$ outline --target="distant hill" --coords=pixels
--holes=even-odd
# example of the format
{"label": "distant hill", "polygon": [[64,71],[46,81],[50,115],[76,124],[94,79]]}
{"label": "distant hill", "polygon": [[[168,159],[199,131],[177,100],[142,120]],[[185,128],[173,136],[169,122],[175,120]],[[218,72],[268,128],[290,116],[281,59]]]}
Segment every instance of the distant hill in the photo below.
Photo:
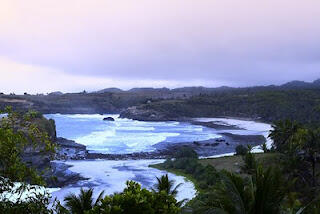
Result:
{"label": "distant hill", "polygon": [[127,91],[129,92],[136,93],[151,92],[170,92],[170,90],[171,89],[167,88],[163,87],[165,88],[133,88]]}
{"label": "distant hill", "polygon": [[54,91],[56,92],[52,92],[47,95],[63,95],[63,93],[59,91]]}
{"label": "distant hill", "polygon": [[92,93],[117,93],[122,92],[124,91],[118,88],[105,88],[107,89],[103,89]]}
{"label": "distant hill", "polygon": [[320,79],[316,80],[312,82],[311,82],[297,81],[299,80],[289,82],[282,85],[279,87],[286,88],[320,88]]}
{"label": "distant hill", "polygon": [[[16,110],[24,110],[32,109],[37,110],[43,113],[59,113],[63,114],[86,113],[88,114],[119,113],[131,107],[145,105],[140,112],[144,112],[149,108],[151,116],[156,114],[153,112],[161,112],[165,119],[170,119],[180,117],[205,117],[228,116],[240,117],[261,118],[265,121],[272,121],[277,119],[288,118],[303,120],[311,120],[318,119],[315,113],[316,109],[320,109],[320,79],[310,82],[294,81],[278,86],[260,86],[239,88],[227,87],[210,88],[202,87],[186,87],[173,89],[165,88],[134,88],[127,91],[116,88],[108,88],[92,93],[64,93],[57,91],[44,96],[30,95],[26,96],[22,95],[10,95],[0,94],[0,110],[10,105]],[[133,112],[128,112],[127,116],[131,117]],[[143,119],[148,119],[144,115]]]}
{"label": "distant hill", "polygon": [[118,93],[122,92],[137,93],[143,94],[144,93],[170,93],[172,94],[177,93],[181,94],[183,93],[193,95],[197,94],[221,92],[227,91],[250,90],[267,90],[274,89],[272,90],[283,89],[287,89],[320,88],[320,78],[312,82],[298,81],[299,80],[292,81],[278,86],[274,85],[264,86],[256,86],[239,88],[226,86],[216,87],[209,87],[197,86],[185,87],[170,89],[165,87],[163,88],[154,88],[150,87],[140,88],[133,88],[129,90],[125,91],[118,88],[108,88],[94,92],[92,93]]}
{"label": "distant hill", "polygon": [[314,81],[313,84],[315,85],[319,85],[320,87],[320,79],[318,79]]}

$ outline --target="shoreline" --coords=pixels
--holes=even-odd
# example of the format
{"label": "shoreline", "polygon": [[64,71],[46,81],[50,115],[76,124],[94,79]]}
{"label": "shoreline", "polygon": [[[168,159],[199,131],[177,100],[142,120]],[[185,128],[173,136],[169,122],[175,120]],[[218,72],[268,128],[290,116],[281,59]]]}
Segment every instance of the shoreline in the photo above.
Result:
{"label": "shoreline", "polygon": [[[218,157],[222,157],[234,154],[236,146],[241,145],[246,145],[250,144],[256,147],[267,141],[264,134],[255,135],[253,134],[246,134],[232,133],[232,131],[238,131],[246,133],[246,129],[238,126],[226,123],[222,123],[218,121],[214,122],[202,122],[193,120],[189,118],[189,120],[178,121],[181,122],[187,122],[191,124],[199,125],[213,129],[217,132],[215,133],[221,137],[213,138],[207,140],[175,143],[165,142],[161,142],[154,145],[155,151],[149,152],[142,152],[126,154],[113,154],[93,153],[89,153],[87,150],[85,157],[77,158],[68,158],[59,160],[61,165],[55,172],[58,176],[65,174],[70,178],[64,183],[64,178],[58,187],[61,187],[76,183],[81,180],[87,179],[78,175],[71,175],[70,177],[69,165],[63,166],[64,162],[70,161],[85,161],[108,160],[112,161],[141,160],[155,160],[172,158],[178,150],[184,147],[190,147],[198,153],[199,159]],[[222,119],[229,119],[227,118],[221,118]],[[248,120],[254,122],[256,121]]]}

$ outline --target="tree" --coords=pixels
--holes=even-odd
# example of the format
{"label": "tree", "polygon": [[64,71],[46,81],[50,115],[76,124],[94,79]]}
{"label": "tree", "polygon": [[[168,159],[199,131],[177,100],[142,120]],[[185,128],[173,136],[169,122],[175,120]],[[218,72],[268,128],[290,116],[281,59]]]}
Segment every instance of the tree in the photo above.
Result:
{"label": "tree", "polygon": [[88,212],[90,214],[101,214],[99,213],[108,214],[124,214],[122,213],[131,214],[176,214],[180,213],[180,208],[177,204],[176,199],[171,195],[169,195],[162,191],[160,193],[141,188],[140,184],[132,181],[128,181],[127,186],[122,193],[118,193],[110,196],[107,196],[103,199],[102,199],[100,204]]}
{"label": "tree", "polygon": [[246,154],[242,156],[243,162],[244,160],[244,165],[241,167],[244,172],[249,174],[253,174],[255,171],[257,167],[257,162],[254,155],[251,151],[252,150],[252,146],[250,145],[249,144],[247,148],[247,152]]}
{"label": "tree", "polygon": [[179,184],[174,187],[174,182],[173,180],[169,180],[168,175],[167,173],[166,175],[164,175],[159,178],[157,176],[157,184],[156,182],[154,191],[160,193],[162,191],[163,191],[167,194],[176,197],[176,196],[178,192],[178,188],[183,184]]}
{"label": "tree", "polygon": [[289,120],[284,120],[286,121],[279,121],[272,125],[272,129],[273,128],[270,132],[270,133],[269,137],[273,140],[274,144],[276,150],[283,153],[289,153],[293,151],[294,150],[292,142],[293,142],[294,136],[301,126],[301,125],[294,121],[295,122],[293,122]]}
{"label": "tree", "polygon": [[300,146],[299,155],[301,155],[304,161],[309,162],[311,166],[312,184],[313,187],[316,186],[316,165],[318,161],[320,153],[320,130],[303,129],[299,129],[295,137],[295,139]]}
{"label": "tree", "polygon": [[238,145],[237,147],[236,145],[235,152],[236,150],[236,155],[246,155],[248,152],[248,148],[242,145]]}
{"label": "tree", "polygon": [[[54,153],[54,146],[48,137],[48,134],[44,131],[39,129],[33,120],[34,118],[34,114],[30,112],[23,114],[14,111],[10,108],[6,108],[4,113],[8,113],[6,117],[0,120],[0,202],[0,213],[49,213],[47,206],[49,203],[48,195],[46,192],[42,193],[36,193],[41,187],[29,184],[45,185],[44,179],[40,176],[38,171],[23,161],[22,157],[25,151],[42,151],[45,153]],[[24,193],[28,193],[26,198],[21,197]]]}
{"label": "tree", "polygon": [[101,192],[98,197],[94,203],[93,194],[93,189],[91,188],[87,190],[84,190],[82,187],[78,196],[72,193],[73,194],[70,194],[64,198],[65,206],[68,211],[73,214],[84,214],[86,210],[87,211],[91,210],[93,207],[98,206],[101,201],[101,200],[103,197],[104,191]]}
{"label": "tree", "polygon": [[226,213],[249,214],[264,214],[275,213],[273,214],[281,213],[282,204],[287,192],[287,188],[279,170],[268,168],[265,172],[260,165],[255,169],[255,174],[250,178],[244,178],[229,172],[223,172],[220,177],[221,179],[219,183],[213,187],[211,191],[207,193],[207,199],[196,209],[196,213]]}
{"label": "tree", "polygon": [[192,148],[188,147],[184,147],[180,148],[174,156],[174,157],[178,159],[181,158],[188,158],[197,159],[198,157],[198,155]]}

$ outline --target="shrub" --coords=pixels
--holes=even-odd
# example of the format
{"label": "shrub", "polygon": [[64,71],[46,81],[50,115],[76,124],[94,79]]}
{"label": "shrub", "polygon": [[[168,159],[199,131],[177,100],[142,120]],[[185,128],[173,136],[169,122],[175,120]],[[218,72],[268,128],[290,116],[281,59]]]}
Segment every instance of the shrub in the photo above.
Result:
{"label": "shrub", "polygon": [[242,156],[247,154],[248,152],[248,148],[242,145],[238,145],[235,150],[236,151],[236,155],[242,155]]}
{"label": "shrub", "polygon": [[182,147],[179,151],[178,149],[177,155],[176,153],[175,158],[179,159],[180,158],[190,158],[197,159],[198,157],[197,153],[191,148],[187,147]]}

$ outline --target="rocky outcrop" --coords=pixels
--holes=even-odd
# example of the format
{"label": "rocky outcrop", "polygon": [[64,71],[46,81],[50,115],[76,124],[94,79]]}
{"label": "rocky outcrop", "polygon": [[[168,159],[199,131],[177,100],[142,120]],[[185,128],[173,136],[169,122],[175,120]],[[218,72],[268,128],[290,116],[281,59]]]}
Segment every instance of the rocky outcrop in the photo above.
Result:
{"label": "rocky outcrop", "polygon": [[111,117],[106,117],[102,119],[105,121],[115,121],[115,119]]}
{"label": "rocky outcrop", "polygon": [[67,160],[71,159],[75,160],[84,159],[86,158],[87,154],[86,146],[79,144],[72,140],[70,140],[63,138],[57,138],[57,145],[56,156],[55,158],[59,160]]}
{"label": "rocky outcrop", "polygon": [[50,175],[51,175],[47,180],[48,187],[62,187],[73,184],[77,183],[80,180],[87,180],[81,176],[77,173],[75,173],[68,169],[72,166],[66,164],[62,162],[57,161],[53,161],[54,162],[51,162],[50,170],[51,168]]}
{"label": "rocky outcrop", "polygon": [[136,106],[128,108],[120,113],[120,118],[126,118],[143,121],[165,121],[174,120],[174,118],[170,117],[169,116],[161,112],[157,111],[153,109],[142,108],[141,106]]}

